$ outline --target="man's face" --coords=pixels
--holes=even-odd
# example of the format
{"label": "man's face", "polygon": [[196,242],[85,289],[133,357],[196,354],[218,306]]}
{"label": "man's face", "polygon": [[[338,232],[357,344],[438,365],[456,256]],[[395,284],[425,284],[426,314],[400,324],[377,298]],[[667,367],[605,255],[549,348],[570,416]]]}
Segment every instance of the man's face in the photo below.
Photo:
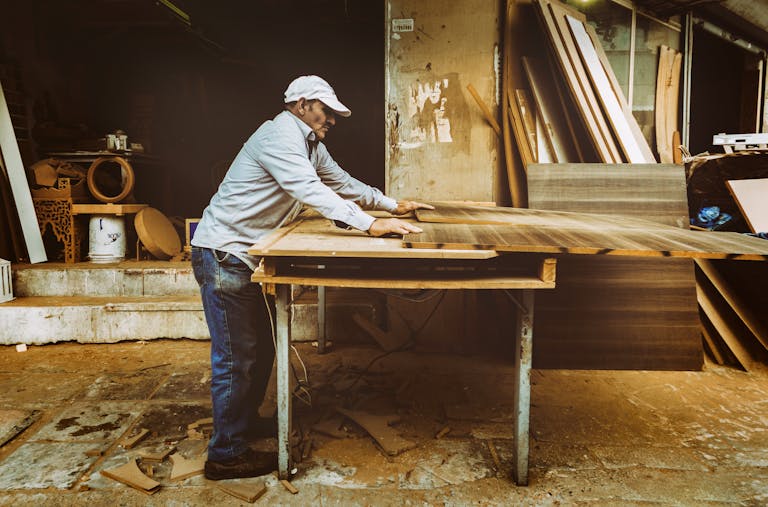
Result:
{"label": "man's face", "polygon": [[317,99],[316,101],[311,102],[307,101],[304,105],[304,113],[301,118],[314,132],[318,140],[323,140],[331,127],[335,125],[336,120],[334,111]]}

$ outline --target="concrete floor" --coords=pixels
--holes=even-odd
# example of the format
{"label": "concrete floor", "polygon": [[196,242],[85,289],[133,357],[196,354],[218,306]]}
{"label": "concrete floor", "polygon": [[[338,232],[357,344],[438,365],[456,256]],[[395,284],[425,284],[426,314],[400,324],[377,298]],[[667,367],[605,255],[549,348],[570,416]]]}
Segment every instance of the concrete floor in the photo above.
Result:
{"label": "concrete floor", "polygon": [[[426,351],[410,351],[385,356],[361,376],[360,371],[381,352],[373,347],[342,345],[320,357],[308,344],[298,348],[306,363],[313,388],[312,408],[296,400],[294,422],[298,437],[312,441],[293,481],[300,493],[291,496],[272,476],[266,476],[267,492],[257,503],[275,505],[768,505],[768,373],[747,373],[708,364],[704,372],[534,371],[532,391],[530,486],[517,488],[509,478],[513,371],[505,358],[441,355]],[[210,414],[208,343],[188,339],[92,345],[62,344],[33,347],[22,353],[11,347],[0,347],[0,440],[15,428],[29,426],[0,449],[0,505],[243,505],[200,476],[171,484],[167,462],[157,466],[155,478],[164,485],[151,497],[100,475],[102,469],[120,465],[140,451],[173,442],[182,454],[198,453],[204,442],[185,438],[187,424]],[[394,458],[383,455],[363,429],[334,413],[339,406],[401,416],[396,428],[401,436],[419,444]],[[130,451],[119,446],[121,439],[140,428],[150,429],[150,436]],[[311,429],[316,423],[341,425],[338,439]],[[502,466],[495,466],[489,446],[496,448]],[[439,440],[434,435],[447,426],[451,430]],[[263,449],[274,445],[274,441],[257,442]],[[88,456],[95,449],[103,455]]]}

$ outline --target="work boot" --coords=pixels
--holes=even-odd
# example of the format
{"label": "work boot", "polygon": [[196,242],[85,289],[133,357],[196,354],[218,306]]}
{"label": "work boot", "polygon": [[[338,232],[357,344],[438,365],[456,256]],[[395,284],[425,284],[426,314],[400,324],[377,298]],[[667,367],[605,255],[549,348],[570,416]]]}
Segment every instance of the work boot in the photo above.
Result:
{"label": "work boot", "polygon": [[277,454],[274,452],[263,452],[249,449],[244,453],[225,461],[215,461],[207,460],[204,467],[204,474],[207,479],[212,480],[219,480],[239,478],[254,477],[267,474],[277,469]]}

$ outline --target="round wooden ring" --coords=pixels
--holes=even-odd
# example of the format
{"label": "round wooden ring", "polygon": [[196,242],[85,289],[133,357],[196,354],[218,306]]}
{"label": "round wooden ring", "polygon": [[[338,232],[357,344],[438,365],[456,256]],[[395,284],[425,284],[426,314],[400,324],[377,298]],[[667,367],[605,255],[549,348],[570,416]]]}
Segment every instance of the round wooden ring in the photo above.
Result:
{"label": "round wooden ring", "polygon": [[[135,176],[132,168],[126,159],[116,156],[110,157],[102,157],[95,159],[87,171],[87,185],[92,195],[101,202],[108,203],[114,203],[122,201],[130,194],[133,189],[135,181]],[[118,163],[125,172],[126,180],[122,190],[117,196],[108,196],[102,193],[97,187],[95,180],[95,174],[98,167],[102,164],[108,162]]]}

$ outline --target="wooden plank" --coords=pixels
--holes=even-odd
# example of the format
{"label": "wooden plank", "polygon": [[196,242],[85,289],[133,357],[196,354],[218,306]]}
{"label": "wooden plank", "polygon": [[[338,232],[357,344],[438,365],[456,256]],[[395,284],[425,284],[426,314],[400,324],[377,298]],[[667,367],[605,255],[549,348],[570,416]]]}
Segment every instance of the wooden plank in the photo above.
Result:
{"label": "wooden plank", "polygon": [[501,136],[501,128],[496,120],[485,102],[471,83],[467,85],[467,89],[470,93],[478,105],[481,110],[483,115],[494,130],[498,136]]}
{"label": "wooden plank", "polygon": [[671,257],[763,261],[768,260],[768,241],[731,232],[698,232],[660,226],[654,229],[643,230],[639,228],[623,230],[620,219],[612,228],[603,227],[598,221],[590,221],[586,214],[580,214],[584,222],[582,227],[563,227],[559,221],[552,221],[545,225],[529,226],[505,225],[421,223],[422,233],[405,235],[404,242],[408,248],[491,249],[501,252],[562,253],[585,255],[597,255]]}
{"label": "wooden plank", "polygon": [[536,111],[532,108],[533,102],[528,91],[523,89],[514,89],[515,100],[520,116],[522,120],[522,124],[531,153],[532,158],[534,162],[538,162],[538,142],[536,128]]}
{"label": "wooden plank", "polygon": [[638,218],[595,213],[583,214],[560,211],[523,209],[519,208],[476,206],[457,203],[431,202],[435,209],[428,210],[417,210],[415,214],[420,223],[437,223],[533,226],[550,227],[554,226],[566,228],[573,227],[581,228],[588,223],[597,228],[602,228],[606,230],[619,229],[623,230],[632,229],[644,230],[661,228],[666,229],[665,225]]}
{"label": "wooden plank", "polygon": [[763,318],[755,313],[750,306],[748,301],[744,301],[743,291],[736,290],[728,279],[720,273],[712,262],[704,260],[696,260],[696,264],[706,276],[724,300],[752,333],[759,342],[768,350],[768,327]]}
{"label": "wooden plank", "polygon": [[586,125],[587,130],[602,161],[607,162],[621,162],[621,157],[616,147],[591,87],[566,24],[563,16],[556,16],[560,11],[555,12],[551,9],[552,3],[548,0],[536,0],[541,20],[551,44],[562,73],[565,78],[577,106]]}
{"label": "wooden plank", "polygon": [[0,157],[3,158],[19,218],[24,239],[31,264],[48,261],[44,246],[23,163],[15,135],[14,129],[11,121],[10,114],[1,83],[0,84]]}
{"label": "wooden plank", "polygon": [[518,62],[520,56],[518,44],[513,41],[513,37],[520,38],[523,31],[524,22],[519,2],[511,0],[506,2],[503,30],[502,88],[502,134],[506,169],[512,207],[527,207],[527,191],[524,186],[525,178],[525,161],[519,149],[514,149],[513,128],[509,113],[511,107],[509,95],[506,91],[520,81],[519,72],[512,62]]}
{"label": "wooden plank", "polygon": [[[509,119],[516,142],[524,167],[533,163],[535,163],[534,152],[531,148],[520,110],[516,105],[516,100],[514,99],[512,90],[507,90],[508,100],[509,105],[508,110]],[[523,185],[524,178],[518,184]]]}
{"label": "wooden plank", "polygon": [[[548,164],[531,166],[528,176],[528,183],[532,192],[532,206],[541,210],[550,210],[619,215],[626,217],[641,217],[646,220],[668,225],[687,228],[688,220],[687,190],[684,168],[671,164]],[[535,193],[535,207],[533,203]]]}
{"label": "wooden plank", "polygon": [[726,184],[738,207],[748,224],[752,232],[768,232],[768,178],[755,179],[727,180]]}
{"label": "wooden plank", "polygon": [[308,218],[280,229],[256,243],[247,252],[252,255],[273,257],[288,256],[327,257],[423,258],[447,259],[451,258],[474,259],[487,259],[499,256],[495,251],[453,251],[441,249],[427,250],[416,252],[404,249],[400,238],[376,238],[359,231],[347,231],[334,226],[329,220],[318,218]]}
{"label": "wooden plank", "polygon": [[748,371],[753,370],[758,366],[749,350],[742,341],[742,338],[729,320],[718,307],[713,295],[704,284],[697,284],[697,298],[700,306],[724,342],[743,368]]}
{"label": "wooden plank", "polygon": [[612,72],[610,66],[605,67],[602,60],[598,55],[597,47],[603,48],[598,43],[590,37],[583,21],[566,14],[565,17],[591,82],[611,124],[616,138],[621,146],[627,161],[634,163],[655,163],[656,161],[646,141],[642,136],[638,125],[631,113],[622,95],[617,95],[612,86],[609,77]]}
{"label": "wooden plank", "polygon": [[257,269],[250,279],[255,282],[282,284],[292,284],[312,286],[355,288],[421,289],[507,289],[530,288],[554,288],[556,283],[552,280],[541,280],[535,276],[499,277],[485,276],[455,276],[431,277],[422,274],[414,277],[390,278],[373,277],[357,278],[346,276],[341,277],[296,275],[287,274],[271,276],[265,275]]}
{"label": "wooden plank", "polygon": [[538,59],[523,57],[523,66],[530,84],[537,112],[543,123],[546,142],[551,148],[553,155],[553,162],[580,162],[580,157],[576,149],[572,133],[567,123],[567,119],[558,103],[559,99],[555,86],[547,68],[546,62]]}
{"label": "wooden plank", "polygon": [[539,112],[537,110],[535,120],[535,128],[537,141],[537,148],[536,157],[537,163],[553,163],[555,160],[554,154],[551,142],[545,132],[545,124]]}
{"label": "wooden plank", "polygon": [[83,214],[108,214],[120,216],[121,215],[137,213],[148,206],[147,204],[116,204],[111,203],[107,204],[72,204],[72,215]]}

